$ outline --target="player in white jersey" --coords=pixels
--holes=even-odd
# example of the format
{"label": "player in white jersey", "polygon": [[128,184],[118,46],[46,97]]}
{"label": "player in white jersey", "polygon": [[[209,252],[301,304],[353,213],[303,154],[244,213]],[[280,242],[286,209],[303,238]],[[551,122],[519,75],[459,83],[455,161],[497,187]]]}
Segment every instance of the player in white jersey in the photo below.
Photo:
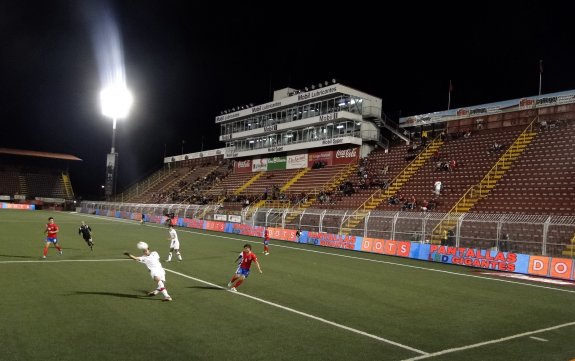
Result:
{"label": "player in white jersey", "polygon": [[164,285],[165,281],[165,271],[162,266],[160,260],[159,254],[155,251],[149,251],[148,246],[145,242],[138,242],[138,248],[142,249],[143,255],[139,257],[134,256],[128,252],[123,253],[127,256],[132,259],[145,264],[148,268],[150,272],[151,277],[157,282],[157,288],[154,290],[149,292],[147,296],[154,296],[161,292],[164,297],[163,301],[172,301],[172,299]]}
{"label": "player in white jersey", "polygon": [[167,261],[165,262],[171,262],[172,257],[172,253],[175,251],[179,261],[182,261],[182,257],[180,251],[179,252],[180,244],[176,230],[174,229],[174,225],[170,223],[169,226],[169,232],[170,238],[168,239],[170,242],[170,250]]}

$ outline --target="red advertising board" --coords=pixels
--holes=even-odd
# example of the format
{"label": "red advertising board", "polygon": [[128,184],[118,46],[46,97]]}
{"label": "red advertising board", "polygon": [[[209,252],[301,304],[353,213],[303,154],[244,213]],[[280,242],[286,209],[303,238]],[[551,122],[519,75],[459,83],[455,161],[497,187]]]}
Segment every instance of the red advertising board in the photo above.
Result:
{"label": "red advertising board", "polygon": [[324,165],[333,165],[333,151],[331,150],[324,150],[326,149],[322,150],[312,151],[308,152],[308,168],[312,168],[314,164],[315,163],[319,161],[324,163]]}
{"label": "red advertising board", "polygon": [[202,220],[188,218],[184,218],[184,224],[189,228],[203,229],[203,227],[204,221]]}
{"label": "red advertising board", "polygon": [[357,163],[360,154],[359,147],[354,147],[350,146],[345,148],[338,149],[334,151],[333,160],[333,165],[346,164]]}
{"label": "red advertising board", "polygon": [[373,238],[363,237],[362,243],[361,250],[367,252],[377,253],[405,257],[409,257],[411,248],[411,242],[391,240],[386,240]]}
{"label": "red advertising board", "polygon": [[236,160],[234,163],[234,172],[237,173],[247,173],[252,172],[252,160],[250,159],[245,159],[243,160]]}
{"label": "red advertising board", "polygon": [[208,230],[222,232],[224,232],[225,228],[225,222],[215,221],[205,221],[205,229]]}
{"label": "red advertising board", "polygon": [[271,239],[282,240],[286,241],[297,242],[296,231],[297,230],[286,229],[280,228],[268,227],[267,229],[269,233]]}

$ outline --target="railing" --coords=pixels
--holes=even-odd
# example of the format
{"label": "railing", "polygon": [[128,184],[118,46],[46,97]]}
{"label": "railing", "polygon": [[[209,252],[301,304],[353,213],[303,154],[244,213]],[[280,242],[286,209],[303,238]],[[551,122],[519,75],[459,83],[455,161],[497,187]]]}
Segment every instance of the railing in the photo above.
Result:
{"label": "railing", "polygon": [[[452,238],[448,242],[459,247],[490,249],[495,248],[512,252],[550,256],[561,256],[566,245],[571,244],[571,239],[575,233],[575,216],[524,215],[508,214],[486,214],[462,213],[453,216],[456,221]],[[377,211],[371,211],[365,219],[366,225],[356,236],[398,240],[427,242],[431,240],[433,228],[444,219],[448,213]],[[348,211],[336,210],[307,209],[302,213],[298,213],[294,223],[286,223],[285,219],[296,210],[284,208],[258,208],[250,223],[257,226],[274,226],[338,234]],[[211,220],[240,215],[242,211],[231,211],[211,206],[171,204],[133,204],[83,201],[81,205],[84,213],[116,211],[159,216],[172,212],[178,217]]]}

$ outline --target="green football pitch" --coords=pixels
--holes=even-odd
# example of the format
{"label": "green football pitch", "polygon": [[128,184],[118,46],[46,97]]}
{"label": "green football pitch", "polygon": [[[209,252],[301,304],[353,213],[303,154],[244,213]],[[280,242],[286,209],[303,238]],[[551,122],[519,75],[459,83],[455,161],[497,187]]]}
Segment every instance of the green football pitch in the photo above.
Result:
{"label": "green football pitch", "polygon": [[[135,246],[138,241],[145,241],[165,259],[169,245],[167,228],[163,226],[82,214],[36,211],[0,210],[0,270],[3,293],[0,303],[0,360],[368,360],[570,360],[575,358],[575,287],[507,279],[486,275],[468,268],[272,240],[270,255],[264,257],[262,239],[190,229],[177,229],[184,261],[163,263],[166,270],[167,286],[174,302],[161,302],[162,296],[147,297],[146,292],[155,288],[146,266],[122,256],[124,251],[139,254]],[[226,286],[236,267],[234,261],[245,243],[251,243],[264,272],[260,275],[255,268],[236,294],[226,290]],[[59,240],[65,252],[60,257],[52,247],[46,260],[41,260],[45,223],[51,215],[60,227]],[[95,245],[93,253],[77,233],[82,219],[93,228]]]}

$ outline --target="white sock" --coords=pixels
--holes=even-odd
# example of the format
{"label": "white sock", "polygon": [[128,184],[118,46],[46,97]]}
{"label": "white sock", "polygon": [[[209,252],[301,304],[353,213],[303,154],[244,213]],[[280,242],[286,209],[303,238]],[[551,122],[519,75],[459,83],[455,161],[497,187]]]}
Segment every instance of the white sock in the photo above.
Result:
{"label": "white sock", "polygon": [[158,280],[158,286],[157,291],[160,291],[164,296],[165,297],[170,297],[168,293],[166,288],[165,287],[164,282],[160,280],[159,282]]}
{"label": "white sock", "polygon": [[168,261],[171,261],[172,257],[172,253],[170,252],[168,257]]}
{"label": "white sock", "polygon": [[177,254],[179,260],[181,261],[182,260],[182,256],[181,256],[180,252],[175,253]]}

